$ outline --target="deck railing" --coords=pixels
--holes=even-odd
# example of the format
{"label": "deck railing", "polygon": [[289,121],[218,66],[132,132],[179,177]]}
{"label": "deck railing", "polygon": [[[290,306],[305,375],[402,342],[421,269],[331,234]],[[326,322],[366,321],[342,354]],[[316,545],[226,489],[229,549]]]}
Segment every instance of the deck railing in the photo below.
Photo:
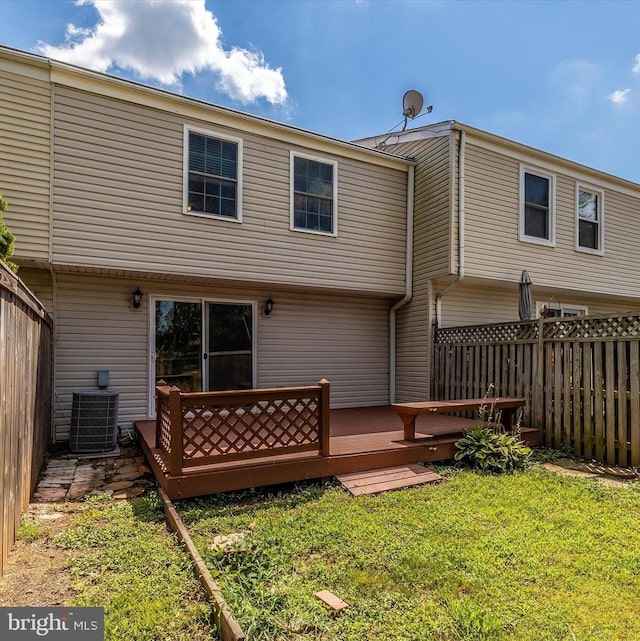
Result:
{"label": "deck railing", "polygon": [[236,391],[183,393],[177,387],[167,385],[161,380],[156,388],[156,441],[172,476],[182,475],[182,468],[304,452],[316,452],[324,457],[329,455],[329,409],[330,383],[324,379],[314,386]]}

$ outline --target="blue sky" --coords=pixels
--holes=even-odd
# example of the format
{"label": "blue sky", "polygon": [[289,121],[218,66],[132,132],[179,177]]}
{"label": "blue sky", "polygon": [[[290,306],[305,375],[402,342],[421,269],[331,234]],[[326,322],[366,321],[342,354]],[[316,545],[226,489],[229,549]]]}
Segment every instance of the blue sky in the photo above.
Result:
{"label": "blue sky", "polygon": [[0,0],[1,44],[62,59],[347,140],[384,133],[402,121],[401,97],[408,88],[422,92],[434,111],[409,123],[415,126],[454,119],[640,183],[640,126],[640,2],[501,2],[345,0],[334,1],[208,0],[80,0]]}

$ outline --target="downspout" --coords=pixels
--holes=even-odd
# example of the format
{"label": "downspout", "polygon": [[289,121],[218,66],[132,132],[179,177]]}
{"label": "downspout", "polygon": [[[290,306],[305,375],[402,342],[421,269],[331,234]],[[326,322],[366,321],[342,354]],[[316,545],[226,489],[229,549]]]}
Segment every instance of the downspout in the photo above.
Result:
{"label": "downspout", "polygon": [[50,431],[52,443],[57,443],[56,424],[56,409],[57,345],[58,317],[57,319],[57,298],[58,298],[56,273],[53,266],[53,244],[54,224],[53,217],[54,209],[53,205],[54,199],[54,141],[56,101],[55,86],[51,79],[51,61],[49,60],[48,68],[49,72],[50,101],[49,168],[49,205],[48,212],[49,216],[48,247],[48,265],[51,277],[52,301],[51,320],[52,318],[51,373],[51,420]]}
{"label": "downspout", "polygon": [[412,297],[413,253],[414,196],[415,172],[415,168],[412,164],[409,168],[407,183],[407,209],[406,232],[405,275],[405,293],[403,298],[391,307],[389,315],[389,395],[390,403],[395,403],[396,387],[396,315],[397,311],[408,303]]}
{"label": "downspout", "polygon": [[53,443],[57,443],[56,424],[56,401],[57,397],[56,392],[56,363],[57,365],[56,351],[58,326],[57,321],[58,320],[57,307],[58,294],[57,289],[57,276],[52,264],[49,262],[49,269],[51,278],[52,298],[52,309],[50,314],[52,321],[52,357],[51,404],[51,438]]}
{"label": "downspout", "polygon": [[465,274],[465,238],[464,233],[465,211],[465,154],[466,134],[463,130],[460,134],[458,154],[458,255],[459,259],[458,266],[458,272],[455,279],[446,287],[437,294],[436,299],[436,323],[439,328],[441,324],[441,300],[443,296],[463,281]]}

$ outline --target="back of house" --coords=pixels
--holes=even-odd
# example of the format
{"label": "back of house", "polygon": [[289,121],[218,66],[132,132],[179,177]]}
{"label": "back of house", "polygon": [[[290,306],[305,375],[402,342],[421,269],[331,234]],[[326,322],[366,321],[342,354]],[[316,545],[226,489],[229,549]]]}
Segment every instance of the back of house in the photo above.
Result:
{"label": "back of house", "polygon": [[411,157],[415,160],[415,214],[413,256],[413,299],[398,314],[398,400],[423,400],[430,386],[432,328],[519,321],[519,283],[525,270],[532,281],[532,317],[591,315],[640,311],[640,297],[636,286],[640,273],[636,249],[640,241],[640,185],[454,121],[450,121],[357,141],[363,145]]}
{"label": "back of house", "polygon": [[0,77],[6,90],[0,105],[0,191],[11,206],[4,218],[17,237],[15,258],[22,277],[44,303],[55,321],[55,433],[58,440],[68,439],[73,391],[98,388],[98,371],[106,372],[102,387],[120,391],[119,424],[127,430],[135,420],[154,416],[154,386],[160,378],[187,391],[306,385],[327,377],[332,383],[332,408],[371,406],[430,398],[432,328],[518,320],[518,285],[524,270],[532,277],[532,315],[582,315],[640,310],[635,284],[640,274],[635,255],[640,233],[634,222],[640,214],[639,185],[453,121],[348,143],[258,117],[10,49],[0,47]]}
{"label": "back of house", "polygon": [[10,49],[0,47],[0,75],[5,91],[0,106],[0,191],[11,206],[4,218],[17,237],[15,257],[22,277],[48,308],[55,322],[55,433],[58,440],[68,439],[73,391],[98,388],[98,371],[107,370],[106,388],[120,392],[119,424],[127,430],[135,420],[154,416],[154,384],[161,378],[187,391],[304,385],[326,378],[332,382],[332,407],[385,405],[389,402],[390,310],[406,290],[407,185],[412,163],[398,155],[368,149],[250,115]]}

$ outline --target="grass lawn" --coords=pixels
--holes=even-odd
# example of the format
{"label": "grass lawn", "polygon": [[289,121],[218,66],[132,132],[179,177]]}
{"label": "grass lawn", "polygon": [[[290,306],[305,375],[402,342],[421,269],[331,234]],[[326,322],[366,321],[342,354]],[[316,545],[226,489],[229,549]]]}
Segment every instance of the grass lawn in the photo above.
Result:
{"label": "grass lawn", "polygon": [[44,536],[50,549],[63,551],[65,560],[56,580],[69,585],[69,596],[64,603],[70,606],[101,606],[105,608],[105,640],[110,641],[197,641],[214,638],[215,631],[210,608],[193,574],[188,556],[168,532],[157,495],[153,493],[142,502],[113,501],[107,498],[96,498],[72,505],[73,512],[68,524],[55,536],[47,535],[35,521],[27,521],[20,532],[27,545],[35,546]]}
{"label": "grass lawn", "polygon": [[[179,502],[178,507],[200,551],[222,589],[234,615],[251,640],[299,639],[428,641],[433,640],[623,641],[640,638],[640,488],[609,488],[591,481],[557,476],[536,465],[525,472],[501,477],[451,470],[442,484],[355,498],[336,486],[307,485],[281,493],[257,491]],[[342,616],[333,618],[312,593],[326,588],[350,604]],[[246,533],[231,549],[219,550],[212,544],[215,534]]]}

